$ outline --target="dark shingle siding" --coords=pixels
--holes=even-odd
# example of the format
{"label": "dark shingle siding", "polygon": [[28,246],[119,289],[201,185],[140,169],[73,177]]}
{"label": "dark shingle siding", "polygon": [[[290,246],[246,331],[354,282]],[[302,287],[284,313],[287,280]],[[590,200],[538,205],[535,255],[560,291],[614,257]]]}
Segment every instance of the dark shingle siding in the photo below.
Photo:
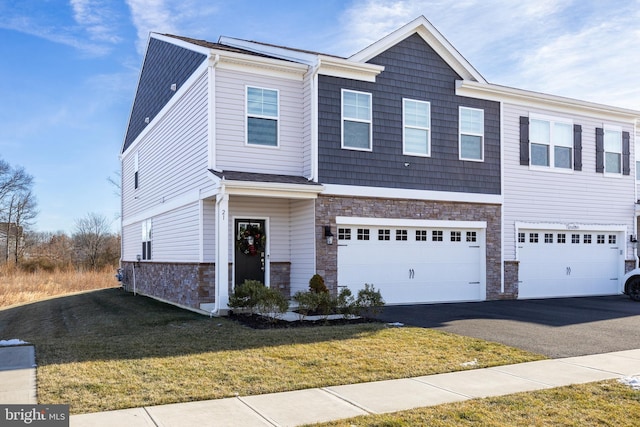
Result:
{"label": "dark shingle siding", "polygon": [[[461,79],[418,35],[413,35],[368,62],[385,66],[376,83],[361,82],[326,76],[319,77],[319,181],[325,183],[428,190],[493,194],[500,194],[500,119],[499,103],[455,96],[455,81]],[[341,89],[357,90],[372,93],[373,113],[373,152],[365,152],[341,149]],[[431,158],[402,155],[402,98],[430,101],[431,105]],[[458,106],[484,109],[485,121],[484,162],[459,161],[458,142]],[[410,163],[409,167],[404,166],[405,162]]]}
{"label": "dark shingle siding", "polygon": [[175,93],[169,89],[175,83],[178,89],[183,85],[202,62],[206,59],[206,55],[152,38],[146,54],[132,110],[123,148],[123,152],[129,147],[146,126],[145,120],[147,116],[151,121],[169,101]]}

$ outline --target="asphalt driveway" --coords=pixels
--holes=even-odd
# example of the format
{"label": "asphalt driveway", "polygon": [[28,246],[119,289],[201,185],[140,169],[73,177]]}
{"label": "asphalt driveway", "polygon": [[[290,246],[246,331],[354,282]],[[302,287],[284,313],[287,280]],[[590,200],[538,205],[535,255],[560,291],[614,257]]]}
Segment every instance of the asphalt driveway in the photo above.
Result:
{"label": "asphalt driveway", "polygon": [[556,358],[577,356],[635,349],[640,349],[640,303],[631,301],[627,296],[618,296],[531,300],[493,301],[465,303],[386,306],[379,319],[389,322],[399,322],[409,325],[430,328],[500,343]]}

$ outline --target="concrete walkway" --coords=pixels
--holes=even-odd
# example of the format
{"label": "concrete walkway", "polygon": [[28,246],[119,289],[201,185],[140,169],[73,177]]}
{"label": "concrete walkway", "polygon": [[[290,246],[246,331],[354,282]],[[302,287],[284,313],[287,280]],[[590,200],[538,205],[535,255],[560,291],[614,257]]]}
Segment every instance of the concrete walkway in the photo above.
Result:
{"label": "concrete walkway", "polygon": [[[131,427],[182,426],[291,426],[342,419],[360,415],[385,413],[491,396],[496,396],[610,379],[640,376],[640,349],[617,352],[549,360],[404,379],[310,389],[288,392],[138,408],[70,416],[71,427],[91,427],[121,425]],[[0,347],[0,403],[36,403],[34,351],[32,346]]]}
{"label": "concrete walkway", "polygon": [[90,427],[124,425],[133,427],[152,426],[217,426],[296,426],[304,424],[329,421],[362,415],[392,412],[478,398],[544,389],[574,384],[640,375],[640,349],[619,352],[534,362],[420,377],[304,390],[288,392],[148,407],[71,416],[70,423],[72,427]]}
{"label": "concrete walkway", "polygon": [[21,345],[17,346],[0,346],[0,404],[37,404],[36,389],[36,371],[34,346],[29,345]]}

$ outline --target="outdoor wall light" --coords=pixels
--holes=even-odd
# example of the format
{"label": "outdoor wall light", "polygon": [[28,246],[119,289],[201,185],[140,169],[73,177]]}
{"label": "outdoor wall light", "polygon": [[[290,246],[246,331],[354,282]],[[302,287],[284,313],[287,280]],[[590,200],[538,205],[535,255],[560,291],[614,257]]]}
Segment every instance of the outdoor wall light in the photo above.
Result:
{"label": "outdoor wall light", "polygon": [[136,255],[137,264],[139,267],[141,259],[141,255],[139,254]]}
{"label": "outdoor wall light", "polygon": [[633,243],[637,243],[638,239],[637,241],[637,236],[632,234],[631,236],[630,234],[630,242]]}
{"label": "outdoor wall light", "polygon": [[330,226],[325,226],[324,229],[324,237],[325,235],[327,245],[332,245],[333,243],[334,235],[332,234]]}

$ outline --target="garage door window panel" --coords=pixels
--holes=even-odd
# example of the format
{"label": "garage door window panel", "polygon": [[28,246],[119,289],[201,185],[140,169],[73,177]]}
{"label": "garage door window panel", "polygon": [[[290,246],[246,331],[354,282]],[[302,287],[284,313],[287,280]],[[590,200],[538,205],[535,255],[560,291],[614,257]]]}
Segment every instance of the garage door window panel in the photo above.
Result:
{"label": "garage door window panel", "polygon": [[416,238],[416,241],[428,241],[428,235],[427,230],[416,230],[415,234]]}
{"label": "garage door window panel", "polygon": [[378,232],[378,240],[381,241],[390,241],[390,230],[388,229],[379,229]]}
{"label": "garage door window panel", "polygon": [[339,228],[338,231],[338,240],[351,240],[351,229],[349,228]]}
{"label": "garage door window panel", "polygon": [[557,238],[557,243],[561,243],[562,244],[566,243],[566,234],[562,233],[558,233]]}
{"label": "garage door window panel", "polygon": [[407,230],[402,229],[404,230],[396,230],[396,241],[407,241],[408,236],[407,231]]}
{"label": "garage door window panel", "polygon": [[580,242],[580,235],[578,234],[572,234],[572,244],[579,244]]}
{"label": "garage door window panel", "polygon": [[357,240],[364,241],[362,240],[366,241],[370,240],[370,229],[357,228]]}
{"label": "garage door window panel", "polygon": [[432,233],[432,241],[437,242],[442,242],[443,240],[443,231],[435,230],[433,230]]}

